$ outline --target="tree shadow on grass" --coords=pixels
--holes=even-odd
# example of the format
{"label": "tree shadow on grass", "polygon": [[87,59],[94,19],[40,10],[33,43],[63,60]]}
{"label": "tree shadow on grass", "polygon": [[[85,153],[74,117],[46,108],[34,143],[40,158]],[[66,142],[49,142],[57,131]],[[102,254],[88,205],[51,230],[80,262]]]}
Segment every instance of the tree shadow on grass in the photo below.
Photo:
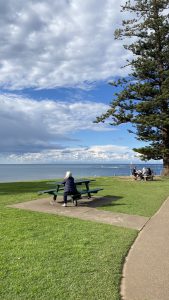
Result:
{"label": "tree shadow on grass", "polygon": [[108,206],[121,205],[125,205],[127,204],[117,203],[118,199],[119,200],[123,198],[119,196],[106,195],[106,196],[98,198],[93,198],[93,197],[89,199],[81,198],[83,199],[78,200],[78,206],[86,206],[91,208],[95,208]]}

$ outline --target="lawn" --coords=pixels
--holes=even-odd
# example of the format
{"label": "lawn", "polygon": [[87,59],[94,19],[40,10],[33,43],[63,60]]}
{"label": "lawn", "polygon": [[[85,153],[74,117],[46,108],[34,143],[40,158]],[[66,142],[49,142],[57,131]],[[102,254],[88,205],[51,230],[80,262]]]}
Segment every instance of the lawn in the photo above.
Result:
{"label": "lawn", "polygon": [[99,193],[105,196],[105,197],[110,198],[110,203],[102,206],[101,209],[117,212],[143,216],[148,217],[152,217],[159,208],[164,201],[169,195],[169,179],[162,179],[158,178],[152,181],[135,181],[128,177],[118,178],[120,177],[103,177],[97,179],[97,183],[95,185],[104,187],[104,190]]}
{"label": "lawn", "polygon": [[[1,259],[0,268],[1,283],[0,290],[0,299],[4,300],[49,299],[47,300],[59,299],[57,300],[68,299],[72,300],[81,299],[105,299],[120,300],[119,290],[121,275],[124,259],[132,243],[137,235],[137,231],[103,224],[58,216],[49,214],[26,211],[17,209],[7,208],[6,205],[38,198],[37,191],[44,189],[51,188],[45,181],[35,182],[11,183],[4,183],[0,184],[0,218],[1,232],[0,255]],[[97,178],[93,185],[103,187],[102,195],[114,197],[110,204],[104,207],[105,209],[133,214],[151,215],[158,209],[163,201],[169,194],[168,180],[164,180],[151,182],[133,182],[122,178]]]}

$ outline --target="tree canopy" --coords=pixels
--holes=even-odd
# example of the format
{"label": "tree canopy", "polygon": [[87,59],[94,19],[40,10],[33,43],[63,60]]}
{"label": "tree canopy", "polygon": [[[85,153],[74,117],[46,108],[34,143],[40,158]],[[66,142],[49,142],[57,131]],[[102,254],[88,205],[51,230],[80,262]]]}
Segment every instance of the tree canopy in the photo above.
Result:
{"label": "tree canopy", "polygon": [[118,125],[124,123],[131,123],[134,129],[129,131],[135,134],[137,139],[148,143],[146,147],[132,149],[139,153],[142,160],[157,160],[162,159],[164,166],[164,175],[169,175],[169,0],[136,0],[134,1],[128,1],[122,7],[122,11],[127,11],[134,14],[133,18],[122,22],[122,28],[115,30],[115,39],[127,39],[127,43],[123,46],[127,51],[131,51],[133,55],[131,61],[127,61],[127,65],[130,65],[131,71],[127,78],[122,78],[109,84],[114,86],[120,88],[120,92],[115,93],[113,99],[107,112],[101,116],[97,117],[96,122],[102,122],[111,117],[112,121],[111,125]]}

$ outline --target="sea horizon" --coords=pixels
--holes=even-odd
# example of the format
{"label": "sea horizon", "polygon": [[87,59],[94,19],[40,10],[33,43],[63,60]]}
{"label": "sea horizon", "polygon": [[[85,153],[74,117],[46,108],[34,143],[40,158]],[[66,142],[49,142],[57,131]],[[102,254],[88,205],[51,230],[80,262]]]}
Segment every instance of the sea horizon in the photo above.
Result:
{"label": "sea horizon", "polygon": [[70,165],[77,164],[81,164],[79,165],[85,164],[83,165],[90,164],[94,165],[96,164],[103,165],[101,164],[108,165],[116,164],[119,165],[144,165],[142,164],[149,165],[163,165],[162,163],[158,163],[150,162],[152,163],[144,162],[145,163],[137,162],[65,162],[57,162],[59,163],[54,162],[50,162],[46,163],[47,162],[41,163],[32,163],[34,162],[28,163],[13,163],[9,162],[11,163],[0,163],[0,165],[47,165],[63,165],[72,164]]}
{"label": "sea horizon", "polygon": [[46,163],[34,163],[24,164],[18,163],[20,164],[0,164],[0,182],[16,182],[20,181],[41,180],[48,180],[52,179],[63,178],[65,174],[68,170],[72,172],[73,176],[76,178],[90,177],[113,176],[130,176],[132,168],[135,166],[139,169],[141,169],[144,167],[150,167],[153,171],[155,175],[161,175],[163,165],[159,163],[156,164],[152,163],[107,163]]}

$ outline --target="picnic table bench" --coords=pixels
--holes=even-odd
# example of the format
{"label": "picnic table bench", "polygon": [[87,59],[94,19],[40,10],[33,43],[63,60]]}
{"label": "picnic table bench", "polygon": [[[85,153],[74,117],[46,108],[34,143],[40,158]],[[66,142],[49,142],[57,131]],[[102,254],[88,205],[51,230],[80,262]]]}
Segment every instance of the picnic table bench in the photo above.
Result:
{"label": "picnic table bench", "polygon": [[146,181],[149,180],[153,180],[154,176],[153,174],[151,175],[143,175],[143,179]]}
{"label": "picnic table bench", "polygon": [[[78,190],[78,194],[69,194],[74,205],[77,206],[77,200],[81,199],[81,195],[85,195],[85,194],[89,197],[87,198],[91,198],[91,194],[95,194],[104,189],[102,188],[94,188],[90,189],[89,186],[90,182],[96,180],[90,179],[86,179],[82,180],[75,180],[75,186],[84,184],[85,185],[85,189]],[[51,183],[56,185],[56,188],[52,189],[45,190],[41,191],[38,192],[39,195],[44,194],[48,194],[53,195],[53,200],[56,201],[58,195],[62,195],[63,197],[64,185],[62,182],[53,182],[55,183]]]}

